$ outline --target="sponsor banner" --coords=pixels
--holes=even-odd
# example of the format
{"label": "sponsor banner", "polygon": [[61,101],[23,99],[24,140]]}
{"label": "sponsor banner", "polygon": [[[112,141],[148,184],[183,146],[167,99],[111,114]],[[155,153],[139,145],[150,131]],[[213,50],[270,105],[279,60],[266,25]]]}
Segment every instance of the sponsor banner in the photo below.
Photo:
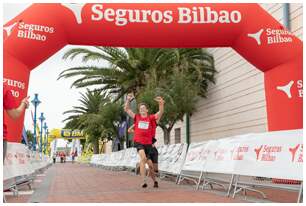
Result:
{"label": "sponsor banner", "polygon": [[121,151],[116,152],[116,160],[117,166],[121,166],[119,167],[125,166],[123,165],[124,161],[124,158],[126,150],[119,150]]}
{"label": "sponsor banner", "polygon": [[100,154],[93,154],[91,157],[90,163],[93,164],[97,164],[99,159]]}
{"label": "sponsor banner", "polygon": [[131,158],[131,150],[134,148],[127,148],[129,149],[125,149],[125,154],[124,154],[122,162],[121,161],[122,166],[126,166],[129,162]]}
{"label": "sponsor banner", "polygon": [[30,162],[31,160],[30,167],[31,167],[33,171],[38,170],[42,168],[43,168],[48,165],[49,162],[51,162],[51,159],[47,157],[48,160],[44,160],[46,159],[45,156],[38,152],[30,151],[29,151],[31,154],[31,158]]}
{"label": "sponsor banner", "polygon": [[113,152],[108,154],[97,154],[92,156],[91,159],[90,163],[93,164],[107,166],[116,167],[114,166],[136,167],[136,165],[139,161],[139,158],[137,152],[135,148],[128,148],[130,149],[122,150],[117,152]]}
{"label": "sponsor banner", "polygon": [[163,146],[158,146],[157,148],[159,156],[160,157],[162,157],[167,151],[169,145],[161,145]]}
{"label": "sponsor banner", "polygon": [[64,138],[83,138],[85,137],[83,131],[79,130],[72,130],[68,129],[65,129],[61,130],[61,136]]}
{"label": "sponsor banner", "polygon": [[115,152],[113,152],[107,155],[110,157],[108,157],[106,163],[105,161],[105,166],[115,166],[116,165],[115,162]]}
{"label": "sponsor banner", "polygon": [[163,149],[161,154],[160,155],[158,159],[158,166],[159,170],[163,171],[167,171],[168,170],[170,166],[169,163],[172,157],[170,156],[175,154],[173,154],[173,151],[175,151],[177,146],[178,146],[177,144],[173,144],[171,145],[170,145]]}
{"label": "sponsor banner", "polygon": [[122,166],[129,167],[136,167],[136,165],[139,161],[139,156],[138,156],[136,148],[129,148],[127,149],[126,149],[122,163]]}
{"label": "sponsor banner", "polygon": [[271,132],[266,133],[250,134],[217,140],[213,140],[205,142],[195,143],[190,144],[182,170],[198,171],[202,171],[215,173],[236,174],[250,176],[258,176],[272,178],[303,180],[302,172],[303,160],[303,134],[302,130],[289,130],[285,131]]}
{"label": "sponsor banner", "polygon": [[192,143],[190,144],[182,170],[195,171],[203,171],[203,166],[204,168],[205,161],[203,158],[205,147],[208,142],[199,142],[195,143]]}
{"label": "sponsor banner", "polygon": [[40,153],[29,150],[25,145],[18,143],[8,143],[7,148],[7,153],[4,161],[3,174],[3,180],[7,180],[11,178],[26,175],[32,174],[34,171],[42,168],[47,166],[51,161],[51,160],[48,156],[40,154]]}
{"label": "sponsor banner", "polygon": [[165,170],[167,167],[167,160],[168,156],[167,153],[169,145],[163,145],[157,148],[158,150],[158,164],[159,170]]}
{"label": "sponsor banner", "polygon": [[94,164],[101,165],[105,165],[109,158],[109,154],[100,154],[96,156],[94,160]]}
{"label": "sponsor banner", "polygon": [[210,141],[207,143],[203,152],[206,160],[203,171],[207,172],[216,173],[221,173],[230,174],[234,173],[236,164],[235,160],[237,157],[237,151],[239,147],[242,138],[246,137],[244,136],[236,136],[234,137],[221,139],[219,140],[214,140]]}
{"label": "sponsor banner", "polygon": [[[258,176],[272,178],[303,180],[302,170],[303,164],[303,130],[288,130],[286,131],[270,132],[266,133],[250,134],[215,140],[190,144],[188,151],[186,144],[181,144],[165,145],[157,147],[159,154],[159,170],[170,173],[179,174],[181,169],[191,171],[201,171],[213,173],[234,174],[250,176]],[[135,167],[139,160],[137,152],[135,148],[131,148],[117,152],[109,154],[98,155],[92,157],[92,162],[108,166],[118,166]]]}
{"label": "sponsor banner", "polygon": [[34,172],[33,168],[31,166],[31,155],[25,145],[18,143],[8,143],[7,146],[7,152],[5,160],[4,159],[3,178],[4,180],[19,176],[24,175],[30,174]]}
{"label": "sponsor banner", "polygon": [[139,154],[138,156],[137,150],[136,148],[132,148],[131,151],[130,158],[131,156],[130,162],[125,166],[129,167],[136,168],[137,163],[141,162],[140,161]]}
{"label": "sponsor banner", "polygon": [[283,131],[255,134],[254,134],[242,139],[240,145],[243,152],[239,155],[242,155],[235,166],[235,173],[240,175],[259,176],[273,178],[303,180],[303,130],[289,130],[287,131]]}
{"label": "sponsor banner", "polygon": [[165,171],[174,174],[179,174],[181,170],[183,163],[184,163],[187,151],[187,144],[183,143],[181,144],[176,144],[176,146],[172,151],[170,154],[170,157],[168,163],[169,166],[167,170]]}

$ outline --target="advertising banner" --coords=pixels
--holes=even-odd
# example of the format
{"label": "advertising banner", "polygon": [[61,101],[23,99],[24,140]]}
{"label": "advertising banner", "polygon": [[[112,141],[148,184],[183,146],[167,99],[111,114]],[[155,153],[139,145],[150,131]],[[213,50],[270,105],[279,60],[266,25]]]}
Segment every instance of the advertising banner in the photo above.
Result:
{"label": "advertising banner", "polygon": [[283,131],[253,134],[252,135],[241,139],[239,154],[235,154],[237,159],[235,169],[235,174],[254,176],[285,179],[303,180],[303,130],[289,130],[287,131]]}
{"label": "advertising banner", "polygon": [[15,177],[32,174],[34,171],[42,168],[47,166],[52,161],[49,157],[44,155],[37,152],[30,151],[24,144],[16,143],[8,143],[7,146],[7,152],[6,156],[4,160],[3,175],[3,180],[6,180]]}
{"label": "advertising banner", "polygon": [[192,143],[190,144],[182,170],[195,171],[203,171],[203,166],[204,168],[205,161],[202,157],[204,151],[206,146],[207,142],[198,142],[196,143]]}

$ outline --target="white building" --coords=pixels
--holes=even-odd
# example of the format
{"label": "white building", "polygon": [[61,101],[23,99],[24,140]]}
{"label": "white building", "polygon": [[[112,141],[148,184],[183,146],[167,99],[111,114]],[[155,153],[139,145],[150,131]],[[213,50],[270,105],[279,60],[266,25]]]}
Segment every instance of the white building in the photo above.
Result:
{"label": "white building", "polygon": [[[198,142],[210,139],[216,139],[236,135],[255,132],[267,132],[267,116],[265,99],[264,80],[264,74],[249,63],[231,48],[211,48],[207,50],[214,55],[215,61],[215,65],[217,72],[215,85],[211,85],[208,91],[207,99],[200,100],[197,105],[197,110],[190,118],[190,142]],[[303,27],[302,22],[302,17],[303,11],[302,4],[289,4],[289,19],[290,31],[302,40]],[[176,123],[171,132],[170,144],[181,142],[186,142],[186,121]],[[259,4],[283,25],[285,20],[284,4]],[[156,135],[158,140],[158,145],[163,145],[163,131],[158,127]]]}

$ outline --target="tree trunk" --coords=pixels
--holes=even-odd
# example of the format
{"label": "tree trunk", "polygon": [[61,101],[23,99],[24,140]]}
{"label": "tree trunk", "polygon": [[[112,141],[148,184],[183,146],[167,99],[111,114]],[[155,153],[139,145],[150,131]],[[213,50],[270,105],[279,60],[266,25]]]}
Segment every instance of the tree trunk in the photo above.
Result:
{"label": "tree trunk", "polygon": [[93,148],[93,153],[95,154],[99,154],[99,139],[98,138],[94,138],[93,142],[92,140]]}
{"label": "tree trunk", "polygon": [[163,128],[164,139],[164,143],[165,145],[170,144],[170,132],[171,130],[166,129],[168,128]]}
{"label": "tree trunk", "polygon": [[100,149],[99,154],[101,154],[105,153],[105,142],[103,142],[101,146],[102,147],[98,149]]}
{"label": "tree trunk", "polygon": [[159,125],[162,129],[163,130],[164,138],[164,144],[167,145],[165,144],[170,144],[170,133],[175,123],[176,122],[171,122],[167,128],[165,125]]}

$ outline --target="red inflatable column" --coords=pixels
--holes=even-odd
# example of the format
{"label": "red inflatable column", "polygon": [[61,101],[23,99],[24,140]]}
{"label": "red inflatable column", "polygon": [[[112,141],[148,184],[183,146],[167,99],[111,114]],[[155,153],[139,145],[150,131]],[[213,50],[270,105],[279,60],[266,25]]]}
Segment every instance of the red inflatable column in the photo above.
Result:
{"label": "red inflatable column", "polygon": [[265,89],[267,106],[268,124],[268,131],[284,130],[297,129],[303,128],[303,74],[302,55],[293,60],[280,65],[271,70],[265,72]]}
{"label": "red inflatable column", "polygon": [[[5,85],[8,85],[12,92],[15,98],[18,105],[20,104],[22,99],[27,96],[29,77],[30,72],[27,66],[6,52],[4,50],[4,69],[3,80]],[[23,126],[24,118],[24,114],[16,120],[12,120],[6,113],[4,113],[6,121],[8,132],[8,142],[20,142]]]}

